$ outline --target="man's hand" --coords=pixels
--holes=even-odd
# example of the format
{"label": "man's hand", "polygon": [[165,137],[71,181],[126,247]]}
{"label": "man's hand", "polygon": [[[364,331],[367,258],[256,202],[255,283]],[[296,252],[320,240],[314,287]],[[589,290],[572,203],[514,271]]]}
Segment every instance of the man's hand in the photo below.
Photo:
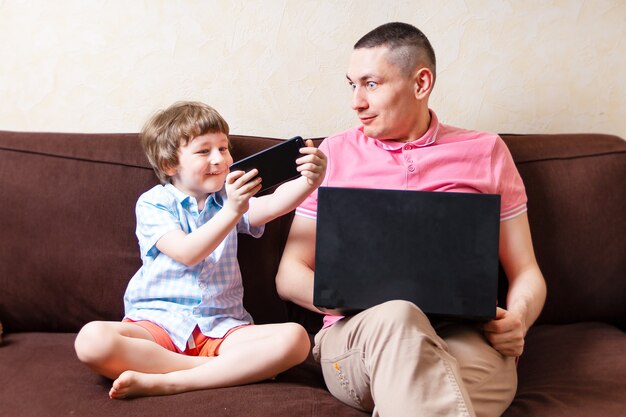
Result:
{"label": "man's hand", "polygon": [[506,356],[518,357],[522,354],[524,347],[524,339],[526,332],[526,327],[521,315],[498,307],[496,313],[496,318],[484,324],[483,329],[486,337],[492,346],[502,354]]}
{"label": "man's hand", "polygon": [[261,178],[257,177],[258,171],[256,168],[246,173],[243,171],[235,171],[228,174],[225,182],[225,186],[228,199],[224,206],[227,207],[241,215],[248,211],[250,198],[255,194],[261,190]]}
{"label": "man's hand", "polygon": [[303,176],[307,178],[307,183],[315,188],[320,186],[325,176],[327,160],[325,155],[318,149],[314,145],[311,139],[306,140],[306,147],[300,148],[300,153],[306,154],[295,161],[298,165],[297,169],[301,174]]}

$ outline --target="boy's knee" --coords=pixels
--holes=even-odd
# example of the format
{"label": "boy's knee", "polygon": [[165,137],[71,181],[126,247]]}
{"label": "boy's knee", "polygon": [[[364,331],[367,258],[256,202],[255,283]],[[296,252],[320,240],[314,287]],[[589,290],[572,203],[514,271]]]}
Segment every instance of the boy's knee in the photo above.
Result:
{"label": "boy's knee", "polygon": [[310,348],[310,341],[309,336],[304,327],[296,323],[284,323],[283,326],[280,343],[285,350],[285,356],[292,360],[294,363],[299,363],[305,360],[308,355]]}
{"label": "boy's knee", "polygon": [[85,324],[79,332],[75,340],[74,346],[77,355],[80,361],[87,364],[93,364],[98,362],[111,351],[112,338],[108,337],[104,323],[97,321],[96,321]]}

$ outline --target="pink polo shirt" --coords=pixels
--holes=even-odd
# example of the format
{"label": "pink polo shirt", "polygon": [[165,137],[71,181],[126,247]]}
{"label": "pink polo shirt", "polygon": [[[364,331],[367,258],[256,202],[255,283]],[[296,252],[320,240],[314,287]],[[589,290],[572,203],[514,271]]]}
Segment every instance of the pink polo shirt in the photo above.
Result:
{"label": "pink polo shirt", "polygon": [[[431,109],[431,121],[428,131],[419,139],[406,143],[373,139],[364,135],[362,127],[354,128],[324,140],[319,148],[328,157],[327,172],[322,186],[457,192],[500,194],[501,198],[501,221],[511,219],[526,211],[527,199],[524,186],[508,149],[498,134],[471,131],[440,124],[435,114]],[[317,192],[313,192],[296,210],[297,215],[315,219],[317,212]],[[337,321],[340,316],[326,316],[324,320],[325,327]]]}

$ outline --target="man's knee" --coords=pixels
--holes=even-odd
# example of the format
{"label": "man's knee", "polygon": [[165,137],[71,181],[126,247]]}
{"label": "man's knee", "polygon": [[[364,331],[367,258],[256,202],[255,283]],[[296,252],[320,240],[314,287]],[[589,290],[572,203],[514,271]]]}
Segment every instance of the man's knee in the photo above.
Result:
{"label": "man's knee", "polygon": [[416,333],[425,334],[429,336],[434,336],[435,332],[427,316],[414,304],[410,302],[402,300],[393,300],[378,305],[369,309],[367,321],[377,332],[382,332],[387,333],[392,337],[405,337],[407,333],[415,334]]}
{"label": "man's knee", "polygon": [[411,322],[411,321],[427,319],[424,313],[414,304],[408,301],[402,300],[391,300],[372,307],[370,310],[375,316],[389,319],[400,322]]}
{"label": "man's knee", "polygon": [[370,309],[372,314],[373,320],[371,321],[378,321],[384,323],[390,323],[403,326],[417,326],[426,325],[431,328],[430,322],[422,310],[414,304],[409,301],[399,300],[392,300],[378,305]]}

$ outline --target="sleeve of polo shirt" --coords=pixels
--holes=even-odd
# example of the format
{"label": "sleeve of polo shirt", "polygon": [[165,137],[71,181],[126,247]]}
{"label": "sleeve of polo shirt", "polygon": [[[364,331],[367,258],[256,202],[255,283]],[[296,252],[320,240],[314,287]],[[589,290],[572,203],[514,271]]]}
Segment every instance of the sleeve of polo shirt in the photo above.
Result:
{"label": "sleeve of polo shirt", "polygon": [[[318,193],[316,189],[297,207],[295,213],[300,216],[313,219],[315,220],[317,215],[317,209]],[[327,156],[327,165],[325,177],[321,186],[327,186],[331,175],[331,169],[332,159],[329,145],[329,141],[325,138],[318,148]]]}
{"label": "sleeve of polo shirt", "polygon": [[[254,227],[251,226],[249,220],[249,215],[247,211],[241,218],[237,226],[237,233],[247,234],[255,238],[258,238],[262,236],[264,232],[265,225],[262,225]],[[251,200],[256,198],[257,197],[252,197]]]}
{"label": "sleeve of polo shirt", "polygon": [[501,195],[501,221],[507,220],[513,218],[527,210],[527,198],[524,185],[510,152],[508,148],[502,139],[498,137],[495,144],[492,156],[492,171],[496,193]]}
{"label": "sleeve of polo shirt", "polygon": [[158,240],[167,233],[174,230],[182,230],[179,218],[175,199],[169,193],[153,189],[143,194],[139,199],[136,205],[136,214],[137,224],[136,233],[139,243],[142,256],[154,256],[157,249],[155,245]]}

